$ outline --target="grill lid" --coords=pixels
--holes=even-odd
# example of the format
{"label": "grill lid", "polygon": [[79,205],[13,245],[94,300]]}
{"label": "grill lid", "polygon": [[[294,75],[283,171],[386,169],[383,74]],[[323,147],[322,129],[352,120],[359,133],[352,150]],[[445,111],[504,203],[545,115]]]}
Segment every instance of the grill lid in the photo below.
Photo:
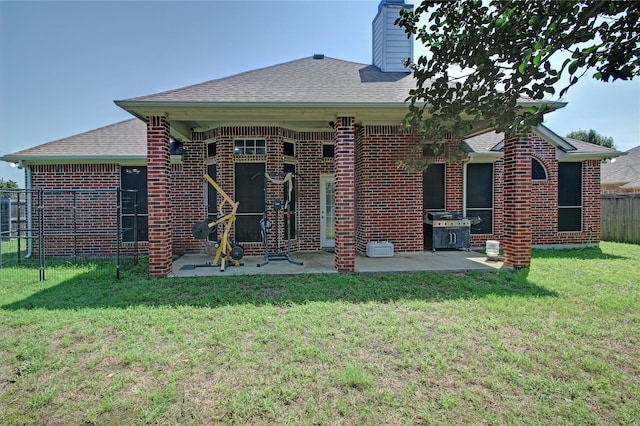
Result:
{"label": "grill lid", "polygon": [[446,220],[459,219],[459,214],[455,212],[448,212],[444,211],[446,212],[429,212],[428,215],[428,219],[431,220]]}

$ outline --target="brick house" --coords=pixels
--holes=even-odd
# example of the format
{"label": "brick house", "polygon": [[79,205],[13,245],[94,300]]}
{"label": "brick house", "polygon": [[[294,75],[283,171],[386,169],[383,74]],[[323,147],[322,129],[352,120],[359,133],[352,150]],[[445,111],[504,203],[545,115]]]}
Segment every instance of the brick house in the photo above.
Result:
{"label": "brick house", "polygon": [[[298,176],[292,208],[292,251],[335,250],[335,267],[342,272],[354,271],[356,252],[365,253],[368,241],[390,241],[397,252],[418,252],[426,249],[424,217],[425,211],[446,210],[484,219],[472,232],[472,246],[482,246],[486,240],[501,240],[507,265],[528,267],[532,245],[598,244],[600,233],[600,165],[603,159],[621,154],[614,150],[566,140],[542,125],[512,139],[479,127],[463,144],[465,155],[459,161],[435,156],[425,173],[397,167],[400,162],[417,155],[430,155],[412,150],[420,136],[402,129],[400,124],[407,111],[406,97],[416,80],[402,68],[401,59],[412,57],[413,43],[393,23],[400,8],[412,7],[400,1],[383,0],[373,23],[373,66],[316,55],[179,89],[115,102],[136,118],[2,157],[6,161],[20,162],[29,169],[27,187],[114,188],[138,189],[145,203],[138,237],[147,243],[150,277],[165,277],[171,272],[173,255],[204,251],[209,243],[193,238],[191,225],[215,214],[220,198],[202,178],[208,172],[230,196],[241,203],[232,237],[250,254],[263,254],[259,225],[265,208],[284,195],[281,186],[269,182],[257,177],[267,172],[293,172]],[[449,141],[448,150],[459,148],[460,141]],[[525,100],[520,103],[526,107],[537,102]],[[266,208],[272,222],[277,218]]]}

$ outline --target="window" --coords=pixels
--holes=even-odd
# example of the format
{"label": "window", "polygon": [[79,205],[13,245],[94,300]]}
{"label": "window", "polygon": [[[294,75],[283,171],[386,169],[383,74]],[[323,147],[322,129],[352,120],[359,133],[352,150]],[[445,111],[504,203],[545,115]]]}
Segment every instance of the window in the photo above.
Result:
{"label": "window", "polygon": [[234,142],[234,155],[238,156],[259,155],[266,155],[266,141],[261,139],[236,139]]}
{"label": "window", "polygon": [[283,144],[283,155],[291,157],[295,157],[295,144],[292,142],[288,141],[284,141]]}
{"label": "window", "polygon": [[427,168],[423,175],[423,209],[430,211],[445,211],[445,164],[438,164],[432,163]]}
{"label": "window", "polygon": [[443,155],[445,150],[445,144],[443,143],[431,143],[423,146],[423,156],[426,157],[438,157]]}
{"label": "window", "polygon": [[[218,209],[217,196],[217,192],[215,188],[206,181],[207,189],[207,220],[211,222],[217,220]],[[216,178],[216,164],[208,164],[207,167],[207,173],[215,182]],[[218,238],[217,233],[217,227],[214,227],[211,231],[208,237],[208,241],[217,241]],[[214,143],[209,145],[215,145]]]}
{"label": "window", "polygon": [[[294,177],[292,181],[293,187],[291,193],[291,198],[289,203],[290,217],[290,230],[291,232],[290,239],[296,239],[296,202],[297,198],[296,189],[296,165],[292,164],[284,164],[284,173],[293,173]],[[283,201],[288,199],[289,196],[288,191],[288,186],[286,183],[283,187]],[[288,235],[287,234],[286,219],[284,223],[285,231],[285,239]],[[286,215],[286,211],[283,213]]]}
{"label": "window", "polygon": [[137,241],[148,241],[148,220],[147,197],[147,167],[121,167],[121,189],[123,190],[121,202],[122,208],[122,238],[123,242],[134,242],[137,234]]}
{"label": "window", "polygon": [[214,142],[212,143],[207,144],[207,157],[212,157],[216,156],[217,152],[217,144]]}
{"label": "window", "polygon": [[558,231],[581,231],[582,227],[582,163],[559,163],[558,168]]}
{"label": "window", "polygon": [[537,159],[532,157],[532,167],[531,171],[532,175],[532,180],[539,180],[544,181],[548,179],[546,170],[542,162]]}
{"label": "window", "polygon": [[261,242],[262,240],[260,229],[260,220],[263,216],[265,205],[264,180],[265,163],[235,163],[235,201],[240,203],[239,204],[235,226],[235,238],[238,243],[257,242]]}
{"label": "window", "polygon": [[473,217],[479,217],[483,220],[480,224],[472,226],[471,231],[472,234],[489,234],[493,233],[493,163],[480,163],[478,164],[468,164],[466,172],[466,216]]}
{"label": "window", "polygon": [[325,158],[334,158],[334,153],[335,149],[333,144],[323,144],[322,147],[322,157]]}

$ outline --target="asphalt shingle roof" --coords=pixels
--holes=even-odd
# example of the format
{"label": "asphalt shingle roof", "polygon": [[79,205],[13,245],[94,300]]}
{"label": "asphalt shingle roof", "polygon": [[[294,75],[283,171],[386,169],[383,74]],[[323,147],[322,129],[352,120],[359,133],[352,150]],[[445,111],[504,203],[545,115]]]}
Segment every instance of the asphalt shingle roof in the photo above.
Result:
{"label": "asphalt shingle roof", "polygon": [[491,132],[487,132],[464,140],[466,151],[470,152],[481,153],[485,153],[495,151],[494,149],[500,142],[504,141],[504,133]]}
{"label": "asphalt shingle roof", "polygon": [[[489,132],[465,139],[466,148],[467,152],[482,153],[495,152],[499,152],[503,150],[502,146],[497,146],[506,139],[504,133]],[[608,154],[619,154],[619,152],[614,149],[591,143],[566,137],[561,140],[563,140],[575,148],[575,153],[588,154],[601,154],[605,156]]]}
{"label": "asphalt shingle roof", "polygon": [[238,74],[186,87],[150,95],[128,99],[128,101],[208,102],[289,102],[312,103],[404,103],[410,90],[415,88],[415,81],[411,73],[384,73],[375,66],[330,58],[316,59],[308,57],[284,63]]}
{"label": "asphalt shingle roof", "polygon": [[616,184],[625,183],[624,188],[632,188],[640,187],[640,145],[626,152],[626,155],[618,157],[615,162],[602,164],[601,169],[601,184]]}
{"label": "asphalt shingle roof", "polygon": [[146,123],[137,119],[131,119],[47,143],[10,154],[11,157],[17,157],[24,159],[46,157],[90,157],[94,158],[103,157],[146,157],[147,149]]}

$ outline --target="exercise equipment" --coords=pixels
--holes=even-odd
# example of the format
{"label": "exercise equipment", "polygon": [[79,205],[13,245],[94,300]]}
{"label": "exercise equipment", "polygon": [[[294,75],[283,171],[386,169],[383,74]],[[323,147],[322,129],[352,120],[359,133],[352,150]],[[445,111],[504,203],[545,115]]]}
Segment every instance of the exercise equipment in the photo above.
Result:
{"label": "exercise equipment", "polygon": [[[212,263],[213,266],[220,266],[220,270],[224,272],[227,265],[232,266],[240,266],[244,265],[240,261],[244,255],[244,251],[242,247],[236,244],[230,237],[231,230],[236,219],[236,215],[239,203],[232,200],[212,178],[206,173],[203,178],[208,181],[223,197],[223,201],[218,208],[218,216],[216,220],[210,222],[206,221],[196,222],[192,228],[192,234],[197,239],[207,239],[213,228],[222,223],[224,227],[223,235],[216,244],[216,251],[214,259]],[[231,209],[228,213],[224,213],[227,203]]]}
{"label": "exercise equipment", "polygon": [[[270,173],[264,173],[264,181],[265,203],[263,217],[260,222],[261,233],[265,250],[264,260],[256,266],[260,267],[265,265],[272,261],[276,261],[285,260],[296,265],[303,265],[303,262],[297,261],[291,258],[291,213],[290,206],[294,184],[294,174],[290,172],[285,173],[279,172],[274,172]],[[275,213],[276,222],[275,243],[273,252],[269,254],[269,235],[271,231],[271,223],[268,218],[267,185],[269,181],[279,185],[287,185],[286,198],[283,205],[282,200],[278,198],[273,201],[272,208]],[[280,215],[282,211],[285,219],[287,248],[285,253],[279,253],[280,249],[280,235],[279,231]]]}

